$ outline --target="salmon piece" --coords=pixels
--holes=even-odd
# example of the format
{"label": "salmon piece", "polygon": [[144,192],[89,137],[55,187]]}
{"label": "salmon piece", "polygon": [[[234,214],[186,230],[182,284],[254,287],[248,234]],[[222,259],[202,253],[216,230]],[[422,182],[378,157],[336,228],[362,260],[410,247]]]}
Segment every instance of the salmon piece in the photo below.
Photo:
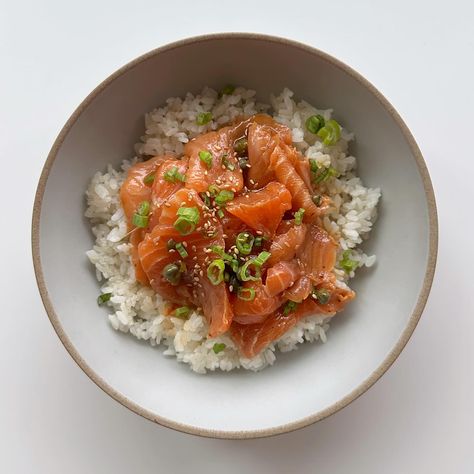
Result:
{"label": "salmon piece", "polygon": [[[213,245],[223,246],[224,242],[221,225],[212,221],[203,213],[203,204],[197,192],[193,190],[182,188],[171,197],[163,208],[157,224],[138,246],[138,253],[144,271],[148,277],[153,288],[166,299],[179,304],[186,304],[191,303],[202,307],[204,315],[209,323],[209,337],[215,337],[227,331],[232,321],[233,314],[229,299],[228,291],[224,282],[213,286],[207,277],[207,267],[213,258],[208,256],[206,250]],[[185,236],[181,235],[173,226],[179,209],[184,202],[184,207],[197,207],[200,214],[200,221],[195,231]],[[186,270],[182,276],[180,284],[173,285],[163,278],[163,270],[167,264],[179,262],[185,262]],[[181,258],[176,250],[169,252],[167,243],[171,239],[185,246],[188,256]],[[213,236],[204,235],[199,229],[204,228],[206,223],[212,228]]]}
{"label": "salmon piece", "polygon": [[301,208],[305,209],[304,218],[304,222],[313,222],[318,216],[322,214],[322,210],[315,205],[312,199],[312,196],[304,181],[295,170],[294,164],[297,158],[292,147],[286,146],[284,150],[281,146],[277,146],[271,155],[270,162],[272,168],[278,181],[284,185],[290,192],[292,196],[292,207],[295,211]]}
{"label": "salmon piece", "polygon": [[247,185],[252,189],[258,189],[275,180],[275,176],[273,171],[270,166],[270,157],[276,146],[283,142],[291,145],[291,132],[289,128],[283,125],[276,123],[271,119],[262,123],[262,121],[252,123],[248,129],[248,155],[250,167],[248,171],[249,184]]}
{"label": "salmon piece", "polygon": [[312,282],[306,275],[302,275],[301,277],[297,279],[293,285],[284,292],[284,297],[291,301],[299,303],[306,299],[310,294],[313,288]]}
{"label": "salmon piece", "polygon": [[244,356],[248,358],[255,357],[272,342],[278,340],[300,320],[305,317],[310,315],[323,314],[328,317],[333,316],[336,312],[341,310],[354,296],[354,292],[334,286],[331,295],[329,303],[322,305],[318,303],[311,298],[307,299],[297,306],[296,310],[286,315],[285,316],[283,306],[260,323],[245,325],[235,322],[231,325],[230,332],[232,338]]}
{"label": "salmon piece", "polygon": [[336,259],[336,253],[338,246],[334,240],[325,230],[318,226],[313,224],[309,228],[304,242],[297,252],[297,256],[302,266],[304,272],[312,281],[316,285],[328,278],[334,278],[332,271],[334,267]]}
{"label": "salmon piece", "polygon": [[145,229],[140,228],[136,228],[130,235],[129,242],[132,246],[131,251],[131,258],[135,271],[135,276],[138,282],[146,286],[150,286],[148,278],[142,266],[138,253],[138,246],[143,239],[146,234]]}
{"label": "salmon piece", "polygon": [[300,275],[301,273],[299,266],[295,261],[290,262],[280,262],[271,267],[267,271],[265,285],[265,290],[270,297],[274,297],[293,285]]}
{"label": "salmon piece", "polygon": [[242,232],[249,231],[248,226],[242,221],[238,218],[234,216],[226,211],[224,211],[224,216],[221,220],[221,223],[223,231],[226,248],[228,248],[235,244],[235,240],[237,235]]}
{"label": "salmon piece", "polygon": [[164,161],[155,172],[155,178],[152,187],[150,200],[151,202],[151,211],[148,229],[151,230],[155,226],[159,219],[164,203],[181,188],[184,187],[184,182],[176,179],[173,183],[165,178],[166,173],[170,173],[175,169],[182,175],[185,177],[188,165],[188,160],[184,158],[180,160],[173,159]]}
{"label": "salmon piece", "polygon": [[291,208],[291,195],[287,188],[281,184],[276,182],[271,182],[260,190],[246,193],[237,197],[228,203],[226,207],[227,211],[241,220],[251,228],[268,236],[273,236],[285,212]]}
{"label": "salmon piece", "polygon": [[252,288],[255,292],[255,297],[252,301],[241,300],[238,296],[232,295],[231,300],[234,312],[234,321],[243,325],[253,324],[262,322],[278,308],[284,301],[280,295],[273,297],[269,296],[264,286],[261,281],[251,281],[243,283],[242,288]]}
{"label": "salmon piece", "polygon": [[355,292],[347,288],[344,288],[337,285],[334,277],[329,279],[328,279],[316,287],[316,291],[324,289],[329,292],[330,296],[328,302],[324,304],[320,304],[315,298],[309,298],[302,303],[300,311],[305,311],[303,315],[305,316],[312,313],[319,313],[329,315],[333,315],[342,310],[348,302],[355,298]]}
{"label": "salmon piece", "polygon": [[[288,223],[278,229],[278,230],[283,232],[275,236],[270,246],[270,250],[271,256],[267,262],[272,265],[278,262],[292,260],[300,247],[304,242],[307,231],[307,224],[295,225],[293,221],[281,221]],[[284,227],[288,228],[287,231]]]}
{"label": "salmon piece", "polygon": [[[187,143],[184,148],[184,154],[189,157],[189,167],[186,176],[186,187],[193,189],[199,192],[206,192],[211,184],[216,184],[219,188],[237,192],[243,188],[243,177],[236,154],[233,149],[233,127],[224,127],[217,131],[210,132],[199,136]],[[211,153],[212,159],[211,167],[202,161],[198,154],[203,151]]]}
{"label": "salmon piece", "polygon": [[133,215],[139,205],[143,201],[150,201],[151,197],[151,186],[145,184],[143,180],[149,175],[156,172],[160,165],[165,161],[169,159],[173,159],[172,155],[155,156],[147,161],[137,163],[128,170],[127,176],[120,189],[120,195],[121,203],[129,225],[131,228]]}

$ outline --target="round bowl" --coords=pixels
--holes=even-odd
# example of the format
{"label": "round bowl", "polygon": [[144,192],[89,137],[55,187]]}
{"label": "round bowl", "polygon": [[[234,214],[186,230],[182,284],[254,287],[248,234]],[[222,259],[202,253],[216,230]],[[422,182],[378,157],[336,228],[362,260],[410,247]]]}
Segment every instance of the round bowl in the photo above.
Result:
{"label": "round bowl", "polygon": [[[406,344],[419,319],[428,296],[434,272],[437,248],[437,220],[434,196],[426,165],[412,135],[392,106],[370,83],[346,65],[319,50],[286,39],[250,34],[219,34],[188,39],[159,48],[132,61],[105,80],[78,107],[59,134],[46,161],[39,183],[34,206],[32,234],[33,256],[38,286],[48,315],[59,337],[73,358],[90,378],[109,395],[133,411],[151,420],[174,429],[198,435],[228,438],[249,438],[273,435],[296,429],[322,419],[342,408],[366,391],[390,366]],[[227,83],[239,84],[256,90],[260,99],[267,100],[270,93],[289,87],[299,97],[322,108],[333,108],[338,119],[357,136],[350,152],[358,157],[359,173],[366,185],[381,188],[383,197],[379,209],[379,218],[365,249],[379,257],[376,267],[359,274],[352,283],[359,297],[333,321],[327,344],[305,344],[297,351],[279,356],[275,365],[259,373],[243,371],[197,375],[186,366],[164,356],[155,348],[115,331],[109,326],[104,310],[97,308],[98,285],[84,252],[92,246],[92,237],[88,223],[84,218],[86,186],[94,173],[133,154],[133,145],[144,129],[143,114],[170,97],[198,91],[205,85],[218,88]]]}

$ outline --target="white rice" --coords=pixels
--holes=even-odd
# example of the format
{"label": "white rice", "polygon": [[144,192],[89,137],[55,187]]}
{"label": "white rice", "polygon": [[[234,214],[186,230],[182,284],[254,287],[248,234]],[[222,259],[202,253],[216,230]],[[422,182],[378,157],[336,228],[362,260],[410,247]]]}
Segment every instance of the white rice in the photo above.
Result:
{"label": "white rice", "polygon": [[[257,104],[254,91],[238,87],[233,94],[219,98],[216,91],[206,88],[198,95],[187,94],[185,98],[168,98],[165,106],[152,111],[145,116],[146,133],[134,147],[138,157],[124,161],[118,170],[109,165],[104,173],[96,172],[86,193],[87,203],[86,217],[90,219],[95,241],[93,248],[86,253],[96,270],[102,293],[113,293],[107,305],[111,311],[108,317],[113,328],[148,341],[153,345],[163,344],[166,348],[164,353],[190,365],[191,369],[199,373],[217,369],[228,371],[240,367],[256,371],[274,363],[277,349],[284,353],[295,349],[299,343],[318,341],[326,342],[329,325],[327,316],[318,315],[305,318],[278,340],[253,359],[242,358],[230,337],[224,335],[214,339],[207,339],[208,326],[203,316],[195,312],[186,320],[163,316],[163,299],[151,289],[136,282],[130,258],[130,246],[125,238],[127,229],[124,214],[120,206],[119,191],[128,168],[143,155],[155,155],[167,152],[182,153],[184,144],[197,135],[218,128],[232,119],[243,114],[248,115],[263,111],[271,113],[276,120],[290,127],[295,145],[307,158],[312,158],[326,166],[331,165],[342,174],[327,185],[326,191],[334,201],[334,208],[324,219],[325,229],[338,239],[340,245],[339,258],[344,250],[350,250],[352,259],[359,262],[359,267],[371,267],[375,262],[375,255],[368,256],[358,247],[368,236],[377,215],[376,207],[381,194],[379,189],[366,188],[355,174],[356,158],[348,153],[348,143],[353,136],[343,128],[340,141],[333,147],[325,147],[316,136],[307,132],[304,125],[309,116],[319,113],[329,120],[333,110],[319,110],[304,101],[296,102],[291,91],[285,88],[280,95],[270,97],[271,105]],[[197,113],[212,111],[213,121],[203,126],[196,125]],[[347,274],[337,267],[335,271],[340,285],[344,285],[355,273]],[[222,352],[215,354],[212,348],[217,341],[227,345]]]}

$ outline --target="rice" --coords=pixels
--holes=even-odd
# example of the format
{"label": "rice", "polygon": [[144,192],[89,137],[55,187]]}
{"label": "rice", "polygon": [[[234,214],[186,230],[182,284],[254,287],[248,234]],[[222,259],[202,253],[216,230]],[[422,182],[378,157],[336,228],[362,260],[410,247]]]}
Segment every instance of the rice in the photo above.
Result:
{"label": "rice", "polygon": [[[270,97],[270,105],[257,103],[255,91],[237,87],[233,93],[220,98],[215,90],[206,87],[199,95],[188,94],[183,98],[169,98],[163,107],[155,109],[145,116],[145,133],[135,147],[136,157],[124,161],[118,170],[109,164],[105,172],[95,174],[86,192],[87,202],[86,217],[90,219],[95,242],[93,248],[86,255],[95,267],[102,293],[113,294],[107,304],[110,310],[108,318],[113,328],[166,348],[163,353],[189,365],[194,372],[203,373],[210,370],[228,371],[239,368],[258,371],[275,362],[277,348],[281,353],[294,350],[303,342],[326,341],[329,328],[329,317],[321,315],[307,317],[254,358],[248,359],[241,356],[229,335],[207,340],[208,326],[204,316],[194,311],[187,320],[163,315],[165,301],[151,289],[136,282],[130,255],[131,246],[126,240],[127,226],[123,211],[120,206],[119,191],[128,169],[144,155],[155,155],[171,152],[181,155],[185,143],[197,135],[220,127],[238,116],[266,112],[291,129],[294,145],[308,158],[314,159],[322,165],[333,167],[341,174],[328,182],[324,191],[333,199],[334,207],[324,218],[324,228],[339,241],[338,263],[344,251],[350,251],[350,258],[357,261],[360,267],[371,267],[375,262],[375,255],[367,255],[358,247],[368,237],[377,216],[377,204],[381,194],[379,189],[366,188],[356,173],[356,158],[348,153],[348,144],[354,136],[342,128],[341,138],[335,146],[327,147],[305,129],[305,119],[314,114],[320,114],[327,120],[331,118],[332,110],[319,110],[304,101],[295,102],[292,91],[284,89],[280,95]],[[354,275],[354,270],[347,274],[337,263],[335,271],[339,286],[345,286]],[[200,127],[196,123],[196,116],[202,112],[212,112],[213,121]],[[216,355],[212,349],[216,342],[225,344],[225,349]]]}

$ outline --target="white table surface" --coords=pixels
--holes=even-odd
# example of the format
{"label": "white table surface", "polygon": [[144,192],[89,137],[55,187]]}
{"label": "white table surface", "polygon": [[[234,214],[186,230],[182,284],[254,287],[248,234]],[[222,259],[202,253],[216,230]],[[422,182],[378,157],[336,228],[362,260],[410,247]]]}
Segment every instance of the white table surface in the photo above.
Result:
{"label": "white table surface", "polygon": [[[1,198],[3,254],[0,261],[2,303],[0,341],[0,473],[146,473],[150,472],[251,473],[463,473],[474,473],[474,287],[473,282],[474,254],[472,206],[474,183],[473,122],[474,94],[474,7],[471,1],[295,1],[291,2],[242,0],[229,6],[207,0],[183,1],[12,1],[0,0],[0,76]],[[141,53],[179,38],[210,32],[241,30],[281,35],[316,46],[346,62],[372,81],[397,108],[417,139],[429,167],[437,196],[440,225],[440,240],[437,272],[429,302],[413,338],[389,372],[367,393],[339,413],[309,428],[274,438],[244,441],[224,441],[193,437],[154,425],[123,408],[98,389],[70,358],[53,331],[41,303],[34,280],[30,247],[30,220],[36,183],[50,146],[68,116],[89,91],[114,70]]]}

